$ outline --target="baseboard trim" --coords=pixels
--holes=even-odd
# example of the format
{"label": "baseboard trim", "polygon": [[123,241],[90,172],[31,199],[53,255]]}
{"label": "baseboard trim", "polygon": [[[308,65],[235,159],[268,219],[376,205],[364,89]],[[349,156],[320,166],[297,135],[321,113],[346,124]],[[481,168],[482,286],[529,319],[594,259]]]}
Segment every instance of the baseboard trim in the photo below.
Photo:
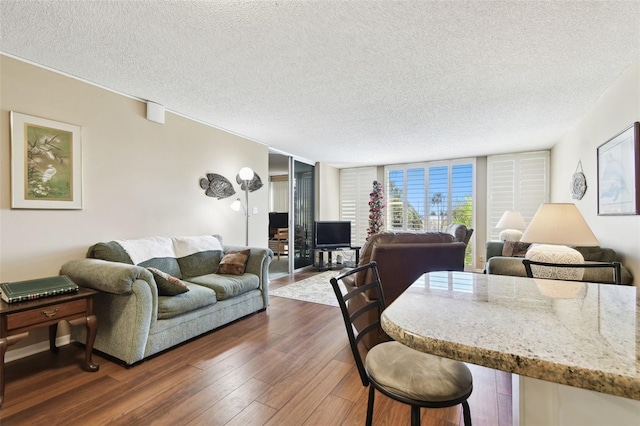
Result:
{"label": "baseboard trim", "polygon": [[[6,363],[23,358],[43,352],[48,351],[49,349],[49,341],[43,341],[34,344],[13,350],[8,350],[5,355],[5,363]],[[71,339],[69,334],[56,338],[56,346],[60,347],[71,343]]]}

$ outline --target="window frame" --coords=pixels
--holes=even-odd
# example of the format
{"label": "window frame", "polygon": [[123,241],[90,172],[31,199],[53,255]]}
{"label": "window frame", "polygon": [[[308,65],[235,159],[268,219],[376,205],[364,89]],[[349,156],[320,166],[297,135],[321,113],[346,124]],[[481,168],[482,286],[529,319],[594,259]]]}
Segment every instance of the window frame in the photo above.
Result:
{"label": "window frame", "polygon": [[[386,192],[387,208],[389,205],[388,190],[389,186],[389,172],[399,170],[403,172],[402,204],[406,206],[408,196],[407,189],[408,170],[421,168],[425,169],[424,178],[424,197],[422,202],[425,210],[424,217],[430,216],[428,210],[431,204],[429,200],[429,169],[433,168],[446,166],[448,168],[447,173],[447,192],[446,197],[447,201],[446,216],[447,224],[451,223],[453,211],[452,201],[452,176],[453,166],[468,164],[472,165],[471,192],[473,211],[471,219],[471,226],[475,228],[476,214],[476,176],[477,172],[476,157],[450,160],[393,165],[388,165],[384,166],[384,185]],[[398,231],[416,231],[429,232],[428,220],[423,220],[423,229],[409,229],[407,215],[408,208],[403,208],[403,216],[402,229],[395,228],[389,229],[389,208],[385,218],[385,229]]]}

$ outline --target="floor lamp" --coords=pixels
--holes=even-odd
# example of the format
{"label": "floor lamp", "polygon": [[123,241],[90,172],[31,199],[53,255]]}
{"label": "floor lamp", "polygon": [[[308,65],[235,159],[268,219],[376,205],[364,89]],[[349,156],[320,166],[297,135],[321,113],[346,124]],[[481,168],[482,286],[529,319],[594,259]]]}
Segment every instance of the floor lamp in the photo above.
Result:
{"label": "floor lamp", "polygon": [[249,186],[251,181],[254,177],[254,172],[251,168],[247,167],[242,167],[239,172],[238,175],[241,181],[243,181],[243,188],[245,192],[245,202],[244,206],[243,206],[239,197],[231,204],[231,208],[236,211],[239,211],[242,206],[245,214],[246,223],[245,232],[245,246],[249,246],[249,209],[248,202]]}

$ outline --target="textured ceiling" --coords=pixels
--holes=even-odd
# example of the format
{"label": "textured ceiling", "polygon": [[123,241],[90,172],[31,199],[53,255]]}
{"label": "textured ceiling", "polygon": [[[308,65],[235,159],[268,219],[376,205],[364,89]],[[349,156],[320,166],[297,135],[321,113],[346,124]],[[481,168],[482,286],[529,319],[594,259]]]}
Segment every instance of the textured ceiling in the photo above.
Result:
{"label": "textured ceiling", "polygon": [[132,96],[166,105],[167,109],[264,143],[280,151],[312,161],[321,161],[338,167],[424,161],[543,149],[553,146],[640,55],[640,1],[503,1],[98,1],[0,1],[0,51]]}

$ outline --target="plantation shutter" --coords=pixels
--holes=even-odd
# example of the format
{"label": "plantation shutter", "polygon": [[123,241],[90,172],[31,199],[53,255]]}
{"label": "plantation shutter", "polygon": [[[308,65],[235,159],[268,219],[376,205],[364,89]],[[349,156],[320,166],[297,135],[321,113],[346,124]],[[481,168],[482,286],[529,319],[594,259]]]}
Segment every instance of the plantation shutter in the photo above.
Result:
{"label": "plantation shutter", "polygon": [[[386,174],[386,179],[384,187],[386,191],[385,195],[386,199],[386,211],[385,226],[386,230],[394,231],[403,230],[404,228],[404,214],[405,210],[404,205],[405,200],[404,189],[404,169],[398,169],[396,170],[388,170]],[[402,182],[402,186],[396,184],[393,182]]]}
{"label": "plantation shutter", "polygon": [[440,166],[432,166],[428,168],[428,188],[427,199],[429,203],[429,223],[427,229],[430,232],[440,232],[445,230],[448,222],[449,206],[449,165],[442,165]]}
{"label": "plantation shutter", "polygon": [[406,215],[407,213],[407,230],[414,231],[424,231],[425,227],[425,167],[420,167],[418,168],[410,168],[406,170],[407,175],[406,188],[407,199],[405,201],[407,204]]}
{"label": "plantation shutter", "polygon": [[473,190],[469,193],[469,188],[475,188],[473,169],[473,165],[468,163],[451,165],[451,198],[452,202],[451,217],[448,222],[451,223],[462,223],[472,227],[474,222],[473,211],[474,207]]}
{"label": "plantation shutter", "polygon": [[377,179],[377,172],[376,167],[366,167],[364,168],[340,169],[340,220],[351,221],[352,246],[362,246],[366,239],[368,226],[369,206],[369,195],[373,189],[373,181]]}
{"label": "plantation shutter", "polygon": [[506,210],[520,211],[527,225],[541,204],[549,202],[549,151],[492,156],[487,157],[487,233],[490,240],[499,240],[500,229],[494,228]]}

